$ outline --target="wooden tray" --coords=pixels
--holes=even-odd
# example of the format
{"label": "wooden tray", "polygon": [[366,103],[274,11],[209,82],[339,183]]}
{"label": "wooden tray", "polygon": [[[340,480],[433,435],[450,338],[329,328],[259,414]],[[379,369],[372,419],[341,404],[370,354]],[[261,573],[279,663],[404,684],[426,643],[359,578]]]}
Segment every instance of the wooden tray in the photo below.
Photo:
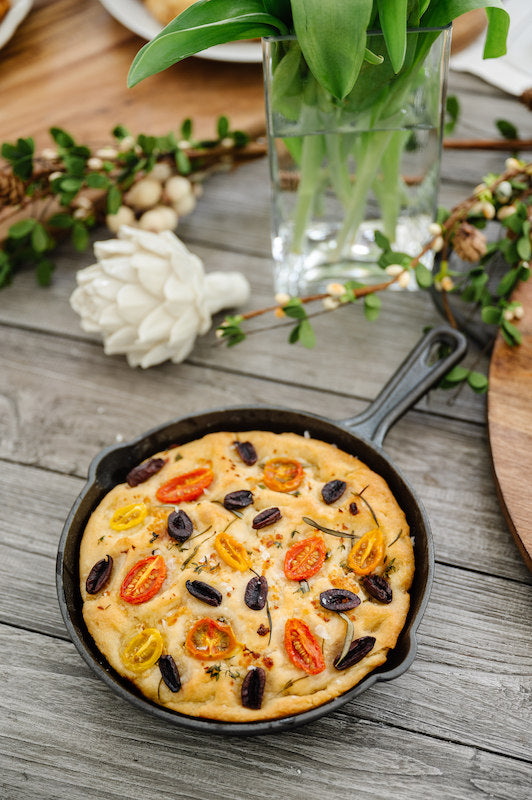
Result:
{"label": "wooden tray", "polygon": [[488,419],[489,437],[497,489],[502,508],[512,533],[528,568],[532,571],[532,279],[519,286],[513,298],[522,303],[526,313],[518,326],[522,335],[522,344],[517,347],[510,347],[499,337],[496,342],[492,355],[489,374],[488,407]]}
{"label": "wooden tray", "polygon": [[51,126],[63,127],[85,144],[111,143],[111,129],[120,122],[134,133],[167,134],[170,130],[178,131],[183,120],[189,116],[194,122],[194,133],[201,138],[214,136],[217,117],[224,113],[229,118],[231,127],[246,130],[251,136],[260,135],[265,130],[262,65],[209,61],[205,59],[190,58],[128,90],[126,84],[127,72],[136,53],[145,42],[116,21],[97,0],[36,0],[32,10],[9,42],[0,52],[0,67],[3,108],[9,108],[9,115],[2,115],[2,141],[12,141],[19,137],[34,136],[38,148],[50,145],[48,131]]}

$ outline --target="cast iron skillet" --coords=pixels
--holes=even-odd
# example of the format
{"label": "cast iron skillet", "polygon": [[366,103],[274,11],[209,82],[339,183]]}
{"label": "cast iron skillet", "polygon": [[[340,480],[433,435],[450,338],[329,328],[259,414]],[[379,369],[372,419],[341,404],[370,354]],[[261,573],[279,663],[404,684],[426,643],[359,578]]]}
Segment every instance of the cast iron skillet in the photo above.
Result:
{"label": "cast iron skillet", "polygon": [[[433,577],[433,550],[432,537],[425,511],[408,483],[380,448],[390,426],[453,366],[465,353],[466,341],[462,334],[444,326],[430,331],[414,349],[366,411],[352,418],[335,422],[327,418],[283,408],[255,406],[211,410],[195,416],[175,420],[151,430],[128,443],[111,446],[100,453],[91,463],[87,483],[74,505],[66,521],[59,545],[56,568],[56,581],[60,608],[72,641],[86,662],[111,689],[137,707],[173,724],[198,731],[239,735],[246,735],[282,731],[313,720],[338,708],[380,680],[389,680],[402,674],[412,664],[416,651],[416,631],[427,604]],[[216,431],[244,432],[248,430],[288,431],[303,435],[307,430],[312,437],[337,445],[341,449],[358,457],[386,480],[405,514],[414,538],[415,570],[409,614],[396,646],[388,655],[387,661],[348,691],[320,706],[301,713],[281,718],[251,722],[226,722],[187,716],[156,705],[143,696],[129,681],[116,673],[96,647],[84,624],[79,586],[79,546],[88,518],[105,494],[116,485],[125,481],[126,474],[136,464],[171,445],[178,445]],[[448,354],[438,360],[434,355],[443,345]]]}

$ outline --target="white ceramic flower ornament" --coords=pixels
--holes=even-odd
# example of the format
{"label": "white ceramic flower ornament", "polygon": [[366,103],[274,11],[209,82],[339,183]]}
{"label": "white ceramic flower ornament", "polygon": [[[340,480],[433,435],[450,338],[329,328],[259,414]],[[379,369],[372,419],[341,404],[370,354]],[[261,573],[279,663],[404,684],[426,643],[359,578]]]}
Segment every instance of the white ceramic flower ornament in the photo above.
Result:
{"label": "white ceramic flower ornament", "polygon": [[212,315],[222,309],[243,304],[249,299],[250,288],[246,278],[238,272],[213,272],[206,275],[201,260],[189,251],[172,232],[153,233],[125,226],[119,230],[118,238],[94,243],[94,250],[98,263],[77,272],[77,286],[70,298],[71,307],[81,316],[81,326],[85,331],[101,333],[105,354],[125,354],[130,366],[149,367],[167,360],[179,363],[191,352],[197,335],[206,333],[210,327]]}

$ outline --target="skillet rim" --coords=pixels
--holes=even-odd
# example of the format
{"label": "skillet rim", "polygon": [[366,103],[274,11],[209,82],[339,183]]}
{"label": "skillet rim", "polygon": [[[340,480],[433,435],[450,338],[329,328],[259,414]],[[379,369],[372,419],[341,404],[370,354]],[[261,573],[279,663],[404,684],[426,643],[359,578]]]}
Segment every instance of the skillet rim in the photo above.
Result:
{"label": "skillet rim", "polygon": [[[61,613],[73,644],[92,671],[117,694],[137,708],[172,724],[196,731],[230,735],[255,735],[288,730],[313,721],[336,710],[378,682],[391,680],[403,674],[411,665],[417,653],[417,632],[429,601],[434,575],[434,546],[429,520],[423,505],[407,478],[380,446],[357,432],[350,420],[338,420],[288,407],[256,404],[245,406],[229,406],[206,409],[197,414],[178,417],[157,425],[125,442],[117,442],[102,449],[91,459],[86,482],[68,514],[59,540],[56,564],[56,588]],[[400,482],[400,488],[389,487],[404,511],[403,494],[413,504],[422,524],[424,541],[415,556],[414,583],[419,576],[421,565],[425,574],[416,601],[417,608],[412,613],[412,588],[408,615],[395,647],[389,651],[386,662],[345,692],[320,705],[299,713],[273,719],[242,722],[224,721],[185,715],[154,703],[139,692],[133,684],[114,670],[96,647],[83,621],[79,588],[79,546],[89,516],[112,486],[124,481],[128,470],[149,456],[173,444],[183,444],[211,432],[227,430],[237,433],[253,430],[272,430],[276,432],[295,432],[292,425],[282,422],[289,415],[298,417],[302,430],[307,430],[306,422],[329,426],[334,434],[341,434],[366,448],[392,472],[392,479],[370,463],[369,467],[383,476],[388,484]],[[216,425],[210,430],[205,430],[205,423],[176,442],[170,431],[177,426],[182,428],[214,416],[249,415],[267,413],[274,415],[279,421],[276,430],[266,424],[233,424],[223,427]],[[121,480],[114,479],[108,486],[100,482],[101,472],[110,458],[130,454],[130,463],[121,467]],[[386,668],[391,656],[399,646],[403,646],[405,652],[396,665]],[[75,564],[67,563],[64,552],[71,547],[76,558]],[[65,577],[73,584],[73,595],[67,596]],[[426,556],[422,565],[417,560],[424,551]],[[322,435],[311,433],[312,437],[327,441]],[[148,449],[139,458],[138,448]],[[160,439],[165,433],[167,438],[164,446]],[[366,456],[360,456],[363,463],[368,463]],[[150,446],[152,439],[156,440],[156,445]],[[421,532],[416,528],[416,539]]]}

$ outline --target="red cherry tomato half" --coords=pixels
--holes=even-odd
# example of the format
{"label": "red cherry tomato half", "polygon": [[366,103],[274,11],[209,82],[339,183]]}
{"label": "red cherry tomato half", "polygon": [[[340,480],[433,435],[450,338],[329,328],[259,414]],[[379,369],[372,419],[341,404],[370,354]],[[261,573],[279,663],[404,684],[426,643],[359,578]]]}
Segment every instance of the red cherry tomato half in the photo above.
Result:
{"label": "red cherry tomato half", "polygon": [[296,618],[288,619],[285,625],[285,635],[284,644],[289,658],[293,665],[309,674],[317,674],[321,672],[325,669],[325,664],[322,652],[316,640],[307,625],[303,621]]}
{"label": "red cherry tomato half", "polygon": [[291,492],[298,488],[302,481],[304,476],[304,471],[302,466],[297,460],[281,457],[277,458],[271,459],[265,463],[263,479],[266,486],[270,489],[281,492]]}
{"label": "red cherry tomato half", "polygon": [[199,468],[190,472],[173,477],[159,488],[156,492],[156,497],[160,502],[174,504],[196,500],[211,483],[214,477],[213,470],[209,467]]}
{"label": "red cherry tomato half", "polygon": [[145,558],[136,563],[127,574],[121,586],[120,595],[123,600],[131,604],[141,604],[152,598],[160,589],[166,577],[166,567],[164,558],[160,555]]}
{"label": "red cherry tomato half", "polygon": [[226,625],[211,618],[204,618],[197,621],[189,631],[184,645],[191,655],[200,660],[212,660],[231,656],[238,647],[238,643],[230,625]]}
{"label": "red cherry tomato half", "polygon": [[291,546],[286,553],[284,564],[284,571],[287,578],[298,581],[310,578],[320,570],[325,560],[326,552],[326,546],[321,536],[314,536],[298,542]]}

